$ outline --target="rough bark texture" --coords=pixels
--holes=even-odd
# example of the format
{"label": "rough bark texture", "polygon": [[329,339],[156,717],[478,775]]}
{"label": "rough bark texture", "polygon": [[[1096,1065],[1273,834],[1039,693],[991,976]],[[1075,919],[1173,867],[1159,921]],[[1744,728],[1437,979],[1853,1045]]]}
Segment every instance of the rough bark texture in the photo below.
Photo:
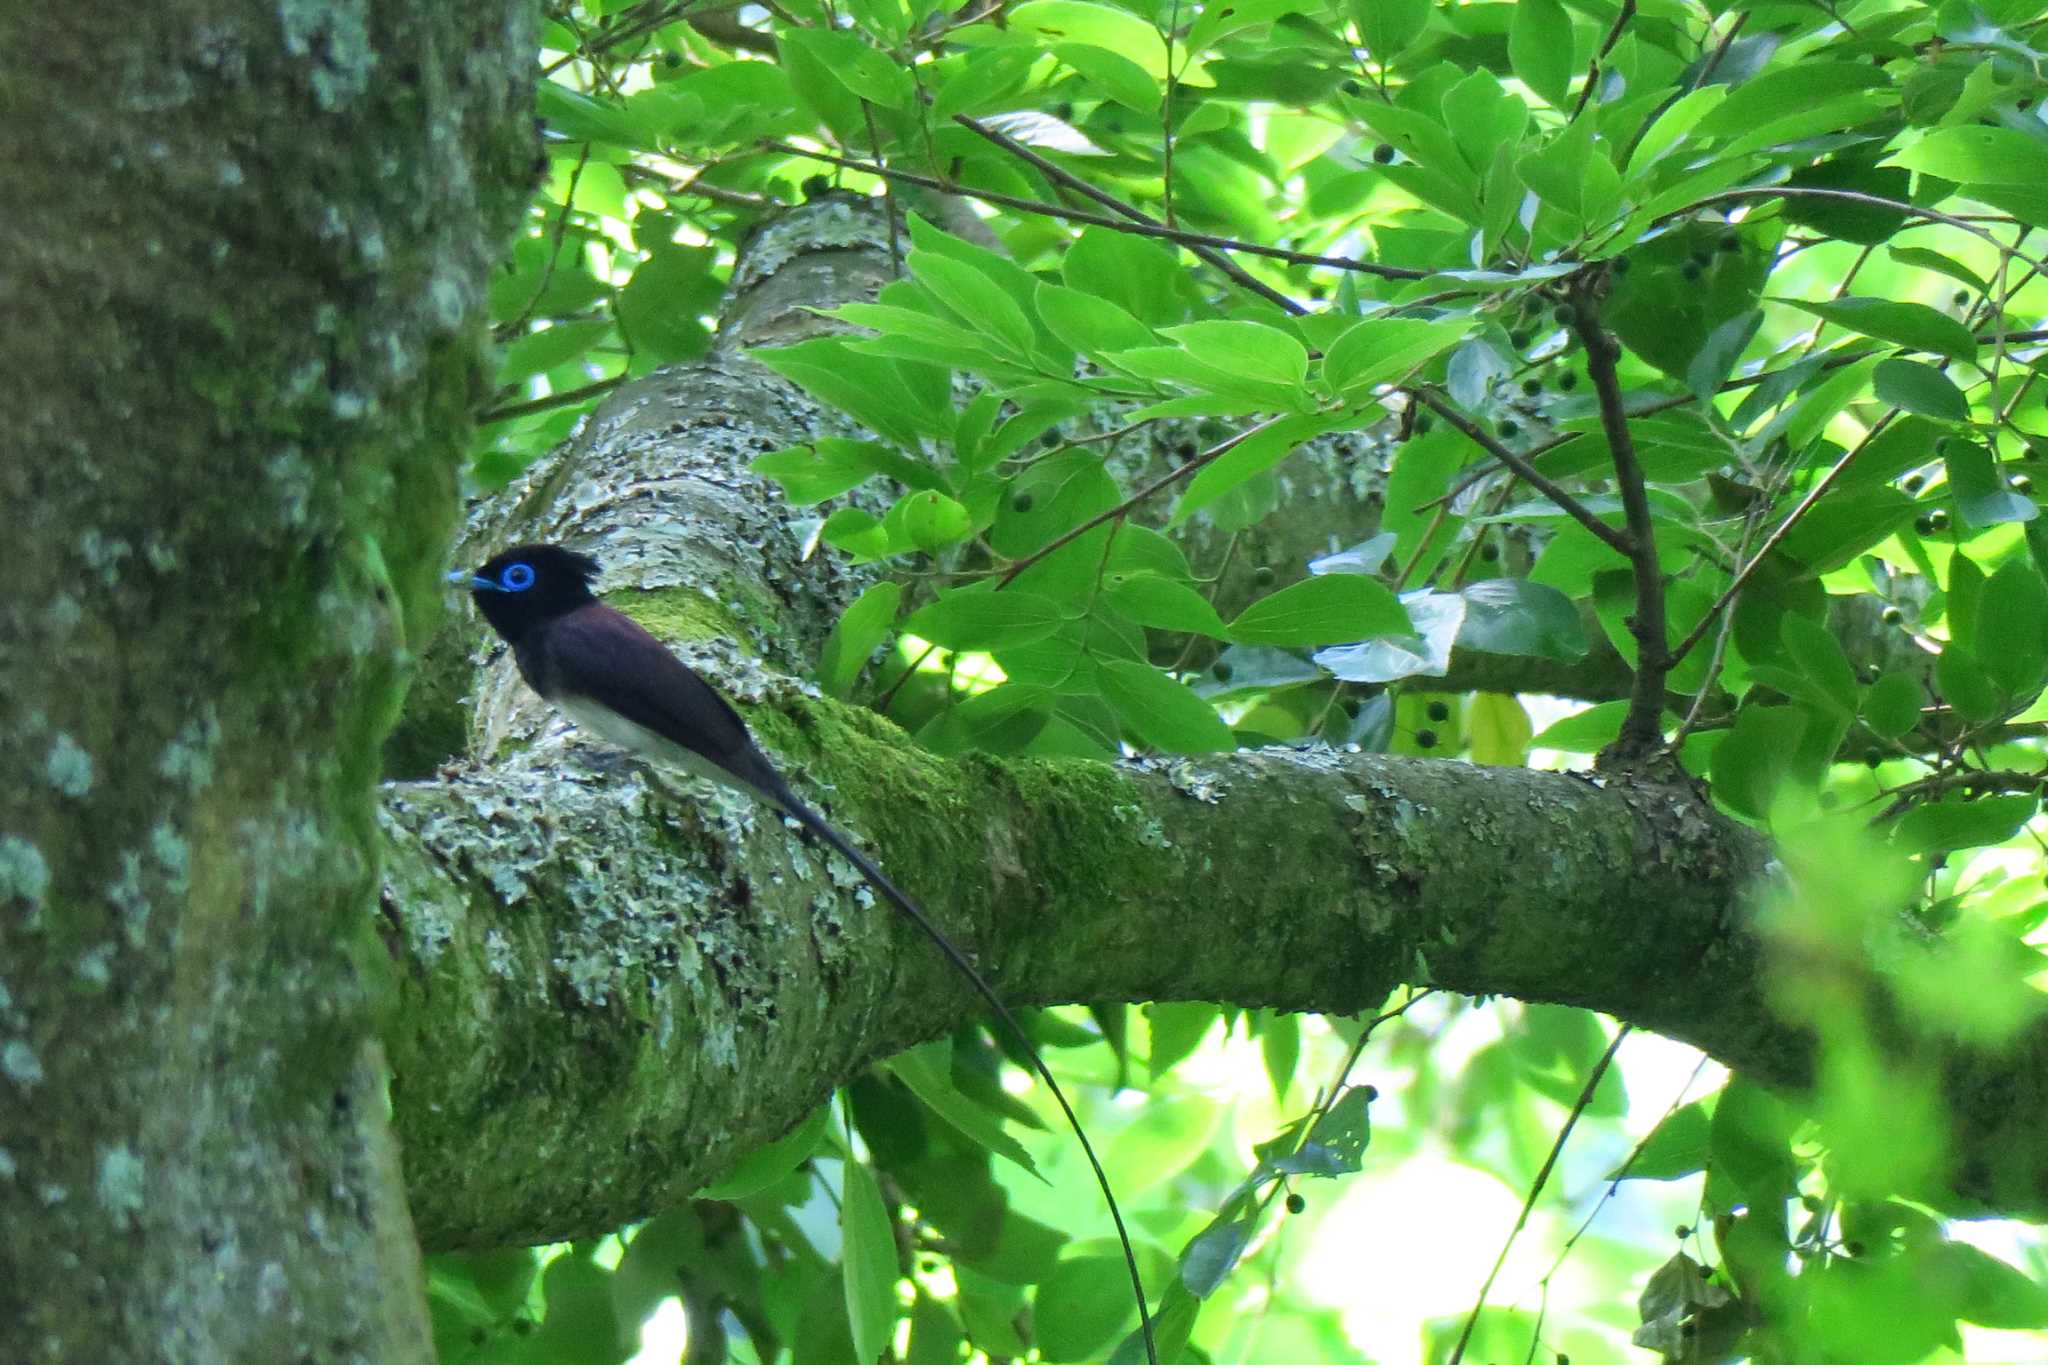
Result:
{"label": "rough bark texture", "polygon": [[[881,723],[830,703],[788,696],[752,713],[763,734],[811,792],[840,792],[831,809],[910,884],[1013,1003],[1190,998],[1342,1014],[1374,1006],[1426,961],[1430,979],[1451,989],[1589,1006],[1655,1027],[1771,1077],[1802,1075],[1805,1047],[1762,1008],[1759,946],[1732,926],[1767,853],[1760,841],[1669,791],[1600,787],[1578,778],[1440,762],[1278,751],[1209,760],[1122,765],[936,760]],[[855,875],[737,796],[677,793],[558,734],[511,762],[389,792],[390,896],[404,925],[405,1005],[394,1046],[395,1102],[422,1239],[432,1247],[549,1239],[602,1231],[680,1198],[792,1124],[864,1064],[956,1026],[976,1003],[935,952],[865,893]]]}
{"label": "rough bark texture", "polygon": [[480,358],[475,331],[485,280],[532,182],[532,15],[519,4],[244,4],[188,0],[151,6],[9,6],[0,22],[0,162],[8,167],[7,213],[0,216],[0,404],[10,426],[0,474],[9,563],[0,593],[0,1028],[0,1358],[11,1362],[427,1360],[416,1250],[390,1135],[371,1000],[388,967],[366,924],[378,853],[373,797],[378,746],[396,711],[413,642],[427,638],[440,608],[437,583]]}

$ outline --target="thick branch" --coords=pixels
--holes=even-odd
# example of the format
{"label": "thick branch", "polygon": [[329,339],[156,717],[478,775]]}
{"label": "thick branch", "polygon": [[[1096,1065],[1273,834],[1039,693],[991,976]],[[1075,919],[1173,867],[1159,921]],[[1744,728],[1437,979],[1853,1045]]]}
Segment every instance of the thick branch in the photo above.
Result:
{"label": "thick branch", "polygon": [[[1344,1013],[1375,1006],[1396,982],[1419,976],[1455,990],[1585,1005],[1690,1041],[1761,1075],[1797,1081],[1807,1069],[1807,1043],[1762,1008],[1758,945],[1732,926],[1765,854],[1761,842],[1678,794],[1561,776],[1443,762],[1272,751],[1201,762],[1122,766],[937,760],[865,714],[793,697],[753,716],[807,791],[845,794],[833,809],[976,955],[1011,1001],[1194,999]],[[393,1042],[397,1110],[421,1233],[433,1246],[547,1238],[601,1230],[677,1199],[789,1125],[868,1061],[947,1030],[974,1012],[974,1001],[934,952],[776,821],[734,798],[674,799],[631,769],[597,771],[558,740],[499,770],[389,789],[385,812],[392,851],[386,901],[399,925],[404,1004]]]}

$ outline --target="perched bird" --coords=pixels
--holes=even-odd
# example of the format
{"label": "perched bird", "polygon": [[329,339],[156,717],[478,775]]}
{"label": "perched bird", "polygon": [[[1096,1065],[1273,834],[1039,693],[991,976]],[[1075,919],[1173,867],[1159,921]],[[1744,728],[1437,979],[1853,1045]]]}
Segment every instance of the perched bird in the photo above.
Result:
{"label": "perched bird", "polygon": [[1135,1255],[1107,1177],[1072,1107],[1030,1038],[966,955],[873,862],[798,796],[756,744],[744,722],[723,696],[630,617],[598,601],[590,587],[600,568],[594,558],[551,544],[525,544],[502,551],[474,572],[452,571],[448,581],[468,588],[483,617],[512,648],[520,674],[532,689],[584,728],[631,752],[749,792],[780,810],[845,857],[873,887],[911,920],[965,977],[1019,1042],[1062,1110],[1095,1173],[1121,1241],[1136,1296],[1147,1359],[1157,1365],[1152,1326]]}

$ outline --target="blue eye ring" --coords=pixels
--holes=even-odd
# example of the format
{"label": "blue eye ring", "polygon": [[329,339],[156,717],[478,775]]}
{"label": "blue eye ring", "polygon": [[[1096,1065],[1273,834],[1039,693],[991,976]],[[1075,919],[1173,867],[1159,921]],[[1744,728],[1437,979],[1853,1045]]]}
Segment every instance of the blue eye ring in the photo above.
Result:
{"label": "blue eye ring", "polygon": [[510,565],[501,572],[499,585],[503,591],[514,592],[524,591],[532,586],[536,578],[535,571],[528,565],[522,562]]}

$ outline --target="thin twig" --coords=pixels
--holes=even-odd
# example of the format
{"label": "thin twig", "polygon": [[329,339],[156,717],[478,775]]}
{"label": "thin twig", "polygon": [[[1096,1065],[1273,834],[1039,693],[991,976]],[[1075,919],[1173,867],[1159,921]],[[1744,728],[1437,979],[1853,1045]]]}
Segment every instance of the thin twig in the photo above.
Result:
{"label": "thin twig", "polygon": [[1629,708],[1615,746],[1621,757],[1645,756],[1661,744],[1665,680],[1672,662],[1667,630],[1664,583],[1645,480],[1631,434],[1616,365],[1621,345],[1599,324],[1598,297],[1606,282],[1603,272],[1591,271],[1576,277],[1572,322],[1586,351],[1588,374],[1595,388],[1603,429],[1610,449],[1631,548],[1629,556],[1635,583],[1635,606],[1628,623],[1638,646]]}
{"label": "thin twig", "polygon": [[627,380],[628,374],[623,373],[576,388],[487,410],[479,414],[476,419],[480,425],[520,417],[587,400],[619,386]]}
{"label": "thin twig", "polygon": [[1514,1242],[1524,1228],[1568,1138],[1590,1104],[1597,1088],[1612,1063],[1620,1045],[1632,1030],[1632,1025],[1624,1023],[1594,1067],[1553,1143],[1526,1197],[1516,1222],[1484,1282],[1447,1365],[1460,1365],[1489,1292],[1505,1263]]}
{"label": "thin twig", "polygon": [[1620,8],[1599,51],[1590,61],[1585,81],[1569,121],[1574,122],[1584,111],[1592,95],[1599,77],[1601,65],[1619,40],[1629,22],[1635,17],[1637,0],[1623,0]]}
{"label": "thin twig", "polygon": [[1221,442],[1141,488],[1117,505],[1062,534],[1044,546],[1012,564],[996,582],[995,591],[1004,588],[1031,567],[1101,525],[1123,517],[1154,494],[1193,474],[1256,435],[1293,416],[1286,414],[1268,419]]}
{"label": "thin twig", "polygon": [[1423,272],[1343,258],[1319,256],[1135,221],[1006,194],[945,179],[806,148],[778,140],[763,141],[762,149],[889,178],[945,194],[971,198],[1023,212],[1179,243],[1190,248],[1207,247],[1276,259],[1298,264],[1317,265],[1395,279],[1425,278]]}
{"label": "thin twig", "polygon": [[[955,114],[954,120],[1039,170],[1058,185],[1074,190],[1134,223],[1151,228],[1168,228],[1155,218],[1062,169],[1023,144],[993,128],[963,114]],[[1215,249],[1190,244],[1188,250],[1243,287],[1292,315],[1299,316],[1307,313],[1307,308],[1252,275]]]}
{"label": "thin twig", "polygon": [[2006,245],[1990,232],[1963,218],[1899,200],[1855,191],[1779,185],[1767,187],[1729,189],[1713,193],[1657,220],[1659,224],[1672,221],[1698,209],[1721,201],[1766,198],[1805,197],[1860,204],[1948,225],[1972,234],[1989,243],[2003,260],[2017,259],[2046,272],[2048,263]]}
{"label": "thin twig", "polygon": [[1617,552],[1632,557],[1634,549],[1628,534],[1604,522],[1575,497],[1477,425],[1429,388],[1416,388],[1408,391],[1411,396],[1462,433]]}

